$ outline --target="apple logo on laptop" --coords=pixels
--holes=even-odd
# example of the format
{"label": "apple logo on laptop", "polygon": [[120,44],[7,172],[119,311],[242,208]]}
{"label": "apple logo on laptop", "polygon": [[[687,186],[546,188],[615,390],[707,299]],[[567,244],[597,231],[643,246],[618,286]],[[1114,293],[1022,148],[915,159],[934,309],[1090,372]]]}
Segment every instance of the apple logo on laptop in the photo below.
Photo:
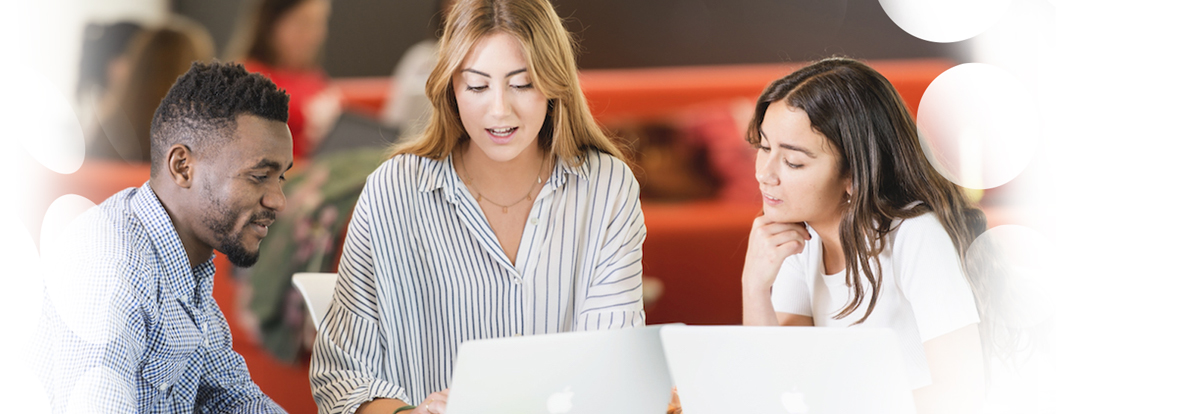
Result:
{"label": "apple logo on laptop", "polygon": [[806,414],[810,408],[806,405],[804,393],[799,391],[797,387],[793,387],[792,391],[783,392],[780,397],[784,409],[790,414]]}
{"label": "apple logo on laptop", "polygon": [[550,414],[564,414],[569,412],[572,408],[572,404],[571,400],[574,394],[569,386],[564,388],[564,390],[553,394],[547,399],[547,408]]}

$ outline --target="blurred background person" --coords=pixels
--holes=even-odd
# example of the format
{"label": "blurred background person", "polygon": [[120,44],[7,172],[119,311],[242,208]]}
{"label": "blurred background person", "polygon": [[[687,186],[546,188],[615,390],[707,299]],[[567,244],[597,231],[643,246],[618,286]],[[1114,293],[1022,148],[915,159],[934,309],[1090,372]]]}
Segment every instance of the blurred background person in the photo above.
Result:
{"label": "blurred background person", "polygon": [[243,61],[248,71],[263,73],[291,96],[288,124],[294,138],[293,155],[298,159],[306,159],[329,131],[341,111],[340,96],[336,89],[330,87],[329,77],[319,64],[327,34],[331,4],[330,0],[260,0],[246,16],[240,32],[230,42],[229,59]]}
{"label": "blurred background person", "polygon": [[429,100],[425,93],[425,84],[436,63],[438,30],[443,26],[445,18],[449,10],[454,5],[454,0],[440,0],[433,20],[430,24],[428,37],[414,44],[408,48],[394,70],[391,79],[391,86],[385,103],[379,115],[380,121],[384,124],[400,130],[403,137],[408,137],[421,132],[428,121],[432,108]]}
{"label": "blurred background person", "polygon": [[112,23],[88,23],[84,29],[81,50],[79,70],[75,93],[77,108],[81,120],[92,120],[96,104],[105,94],[112,85],[124,83],[124,79],[128,77],[129,63],[126,51],[133,38],[144,29],[142,25],[131,21],[120,21]]}
{"label": "blurred background person", "polygon": [[[214,57],[214,47],[211,37],[203,26],[182,16],[173,16],[162,26],[140,30],[130,41],[122,54],[111,59],[107,65],[107,88],[100,88],[93,77],[78,86],[81,93],[100,93],[95,110],[95,122],[86,128],[88,157],[107,159],[117,159],[132,163],[150,162],[150,122],[157,107],[178,76],[186,72],[193,61],[207,61]],[[112,29],[119,32],[128,32],[125,25]]]}

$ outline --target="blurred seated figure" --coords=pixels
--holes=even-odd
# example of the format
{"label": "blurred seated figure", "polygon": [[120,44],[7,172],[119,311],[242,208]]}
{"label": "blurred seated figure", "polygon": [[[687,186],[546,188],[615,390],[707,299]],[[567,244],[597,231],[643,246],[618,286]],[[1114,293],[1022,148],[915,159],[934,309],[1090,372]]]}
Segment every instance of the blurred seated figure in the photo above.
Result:
{"label": "blurred seated figure", "polygon": [[426,82],[437,60],[437,28],[441,27],[450,8],[454,4],[454,0],[440,0],[428,37],[408,47],[391,76],[391,88],[384,106],[380,113],[380,120],[383,124],[400,129],[402,137],[409,137],[420,133],[428,121],[432,108],[429,100],[425,93]]}
{"label": "blurred seated figure", "polygon": [[[193,61],[209,61],[214,55],[213,43],[209,34],[202,26],[181,16],[174,16],[162,27],[148,28],[133,36],[122,54],[110,60],[108,66],[107,87],[96,102],[94,121],[87,126],[87,155],[93,158],[123,160],[132,163],[150,162],[150,123],[155,110],[177,78],[188,70]],[[95,85],[87,86],[81,83],[80,89],[96,89]]]}
{"label": "blurred seated figure", "polygon": [[75,95],[79,117],[86,126],[93,122],[95,106],[114,84],[124,84],[129,72],[129,60],[126,51],[133,38],[144,29],[140,24],[128,21],[119,21],[112,23],[89,23],[85,26],[82,42],[80,63]]}
{"label": "blurred seated figure", "polygon": [[425,94],[425,83],[436,62],[437,41],[433,39],[424,39],[408,48],[396,67],[391,77],[391,88],[384,106],[380,113],[380,121],[386,125],[400,129],[402,136],[409,136],[421,132],[427,122],[432,108],[429,100]]}
{"label": "blurred seated figure", "polygon": [[240,30],[231,42],[228,55],[233,60],[242,61],[248,71],[260,73],[269,78],[291,96],[288,125],[294,140],[293,152],[296,159],[308,159],[341,113],[341,98],[336,89],[330,87],[329,79],[319,63],[327,33],[331,4],[329,0],[259,0],[244,18]]}

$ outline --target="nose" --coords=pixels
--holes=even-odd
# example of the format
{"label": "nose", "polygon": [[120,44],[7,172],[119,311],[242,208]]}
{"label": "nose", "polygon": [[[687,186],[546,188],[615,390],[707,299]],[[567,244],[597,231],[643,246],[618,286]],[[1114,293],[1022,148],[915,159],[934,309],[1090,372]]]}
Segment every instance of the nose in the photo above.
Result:
{"label": "nose", "polygon": [[499,118],[509,114],[511,107],[509,100],[510,98],[510,93],[506,87],[493,88],[496,91],[493,95],[488,107],[489,114]]}
{"label": "nose", "polygon": [[263,197],[261,202],[264,207],[273,211],[278,212],[282,211],[286,206],[286,197],[283,192],[282,183],[271,187]]}
{"label": "nose", "polygon": [[777,185],[779,181],[777,175],[771,167],[769,162],[763,162],[761,155],[758,163],[757,163],[755,176],[757,181],[761,184],[766,185]]}

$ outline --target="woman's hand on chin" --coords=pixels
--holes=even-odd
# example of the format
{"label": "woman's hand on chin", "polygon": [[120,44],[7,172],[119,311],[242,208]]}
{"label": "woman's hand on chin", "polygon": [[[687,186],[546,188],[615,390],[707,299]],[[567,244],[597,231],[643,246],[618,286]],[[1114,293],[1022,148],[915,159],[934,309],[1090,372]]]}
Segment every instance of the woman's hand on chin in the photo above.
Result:
{"label": "woman's hand on chin", "polygon": [[811,236],[803,223],[781,223],[769,221],[765,216],[759,216],[754,221],[751,232],[743,272],[743,289],[764,290],[768,292],[776,277],[784,260],[788,257],[802,252]]}

